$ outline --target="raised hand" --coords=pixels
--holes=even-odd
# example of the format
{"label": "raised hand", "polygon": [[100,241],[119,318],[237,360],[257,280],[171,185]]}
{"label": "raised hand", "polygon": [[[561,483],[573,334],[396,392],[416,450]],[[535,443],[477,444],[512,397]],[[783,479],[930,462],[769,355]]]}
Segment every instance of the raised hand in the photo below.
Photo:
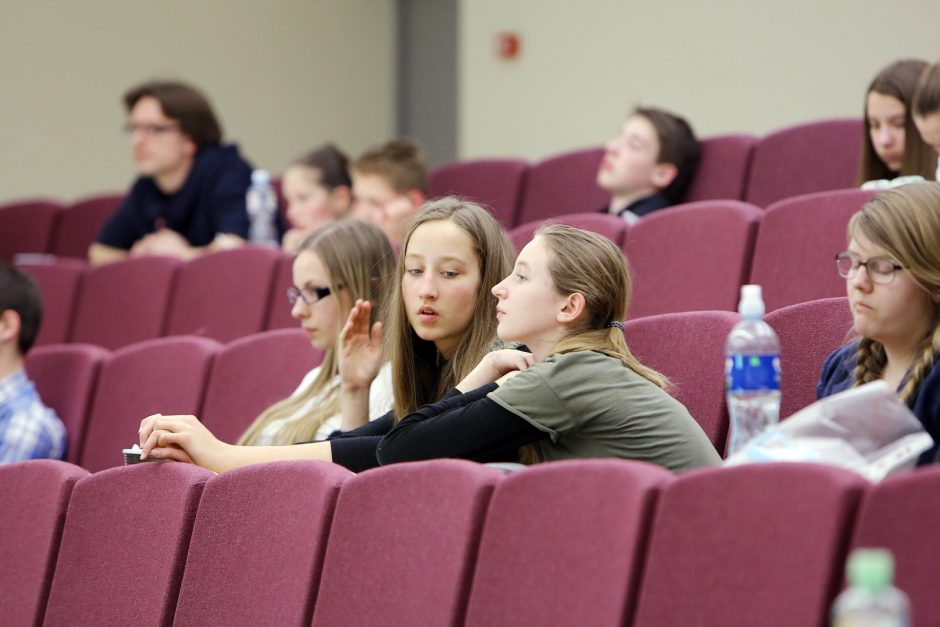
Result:
{"label": "raised hand", "polygon": [[358,299],[352,309],[340,334],[340,375],[343,388],[350,391],[368,389],[380,370],[383,362],[382,331],[382,322],[377,322],[370,327],[372,304],[368,301]]}

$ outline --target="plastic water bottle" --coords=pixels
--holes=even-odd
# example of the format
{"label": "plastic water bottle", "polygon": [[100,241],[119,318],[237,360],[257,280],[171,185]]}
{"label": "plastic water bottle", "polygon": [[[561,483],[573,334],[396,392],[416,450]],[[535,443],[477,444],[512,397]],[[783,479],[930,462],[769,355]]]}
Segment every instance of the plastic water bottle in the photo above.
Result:
{"label": "plastic water bottle", "polygon": [[743,319],[731,330],[726,345],[726,398],[731,421],[729,455],[734,454],[746,446],[748,442],[769,426],[778,422],[780,403],[780,377],[779,340],[772,328],[761,319],[765,309],[760,285],[743,285],[738,309]]}
{"label": "plastic water bottle", "polygon": [[850,586],[837,597],[832,609],[832,623],[834,627],[910,627],[910,603],[906,595],[892,585],[893,580],[894,562],[892,554],[884,549],[856,549],[849,557],[847,572]]}
{"label": "plastic water bottle", "polygon": [[251,183],[246,195],[246,207],[250,222],[249,231],[249,240],[253,243],[266,246],[279,246],[275,219],[277,208],[277,200],[270,179],[270,175],[266,170],[257,169],[252,172]]}

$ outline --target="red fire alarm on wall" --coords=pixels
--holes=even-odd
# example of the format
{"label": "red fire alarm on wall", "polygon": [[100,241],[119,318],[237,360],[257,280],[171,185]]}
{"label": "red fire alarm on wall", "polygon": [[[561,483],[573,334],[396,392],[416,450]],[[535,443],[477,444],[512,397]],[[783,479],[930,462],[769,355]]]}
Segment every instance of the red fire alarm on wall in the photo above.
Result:
{"label": "red fire alarm on wall", "polygon": [[521,48],[521,43],[519,35],[515,32],[508,31],[497,34],[497,53],[499,57],[504,60],[513,60],[519,55]]}

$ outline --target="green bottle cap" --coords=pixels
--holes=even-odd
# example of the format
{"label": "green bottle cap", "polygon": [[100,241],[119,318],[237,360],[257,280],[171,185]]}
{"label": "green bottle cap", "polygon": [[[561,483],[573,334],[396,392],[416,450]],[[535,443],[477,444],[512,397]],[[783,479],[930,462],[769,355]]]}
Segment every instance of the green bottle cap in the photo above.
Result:
{"label": "green bottle cap", "polygon": [[886,549],[866,549],[854,549],[849,558],[847,568],[849,582],[854,587],[860,587],[875,592],[879,591],[892,584],[894,573],[894,561],[892,553]]}

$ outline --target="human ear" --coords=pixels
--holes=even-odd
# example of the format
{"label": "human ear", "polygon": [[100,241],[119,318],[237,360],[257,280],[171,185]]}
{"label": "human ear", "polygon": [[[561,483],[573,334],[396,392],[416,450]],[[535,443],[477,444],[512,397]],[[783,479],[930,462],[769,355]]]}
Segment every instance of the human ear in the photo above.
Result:
{"label": "human ear", "polygon": [[352,193],[350,188],[345,185],[338,185],[329,192],[329,200],[337,215],[342,215],[351,207],[352,201]]}
{"label": "human ear", "polygon": [[413,189],[408,191],[405,195],[414,208],[418,208],[422,206],[425,201],[425,194],[418,189]]}
{"label": "human ear", "polygon": [[678,169],[674,164],[668,163],[660,163],[655,166],[652,175],[652,181],[655,187],[661,190],[664,189],[671,184],[678,174]]}
{"label": "human ear", "polygon": [[21,326],[21,320],[19,315],[14,309],[6,309],[0,315],[0,342],[8,342],[16,339],[19,334]]}
{"label": "human ear", "polygon": [[577,293],[572,293],[566,298],[563,306],[556,317],[558,321],[563,324],[570,324],[578,320],[581,316],[585,309],[586,304],[583,294]]}

